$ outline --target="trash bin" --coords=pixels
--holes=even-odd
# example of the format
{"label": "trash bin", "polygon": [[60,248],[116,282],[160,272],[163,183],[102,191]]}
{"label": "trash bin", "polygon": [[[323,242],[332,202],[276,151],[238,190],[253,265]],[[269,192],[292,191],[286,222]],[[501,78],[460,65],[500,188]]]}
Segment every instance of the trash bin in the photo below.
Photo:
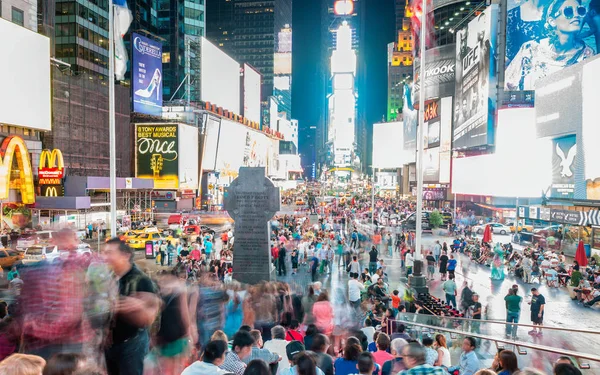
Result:
{"label": "trash bin", "polygon": [[584,244],[584,248],[587,259],[588,258],[592,257],[591,256],[591,248],[590,244]]}
{"label": "trash bin", "polygon": [[154,242],[152,241],[146,241],[145,244],[145,258],[148,259],[154,259],[156,258],[156,254],[154,250]]}

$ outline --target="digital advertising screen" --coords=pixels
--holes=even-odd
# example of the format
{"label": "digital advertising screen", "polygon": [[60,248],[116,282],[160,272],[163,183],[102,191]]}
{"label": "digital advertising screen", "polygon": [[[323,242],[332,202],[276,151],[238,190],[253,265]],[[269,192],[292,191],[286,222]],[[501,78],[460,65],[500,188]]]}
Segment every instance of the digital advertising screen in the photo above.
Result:
{"label": "digital advertising screen", "polygon": [[446,189],[444,188],[424,188],[423,191],[423,200],[434,201],[445,200],[446,198]]}
{"label": "digital advertising screen", "polygon": [[456,32],[456,55],[455,78],[456,83],[453,140],[453,149],[468,149],[493,144],[497,83],[496,67],[497,18],[498,8],[495,4],[488,7],[477,17],[469,22],[468,26]]}
{"label": "digital advertising screen", "polygon": [[[438,98],[449,96],[453,96],[455,92],[455,72],[456,58],[455,56],[456,48],[455,44],[450,44],[439,47],[428,49],[426,53],[425,80],[425,99]],[[414,72],[415,82],[413,90],[413,100],[416,104],[419,100],[420,90],[420,58],[416,57],[414,61]]]}
{"label": "digital advertising screen", "polygon": [[389,122],[387,123],[378,123],[373,125],[373,151],[372,162],[374,167],[382,169],[396,168],[400,168],[406,163],[405,152],[398,151],[398,143],[403,141],[403,122]]}
{"label": "digital advertising screen", "polygon": [[573,198],[575,187],[575,178],[576,170],[578,166],[576,156],[577,151],[576,138],[576,134],[564,137],[553,139],[552,170],[551,198],[563,198],[568,199]]}
{"label": "digital advertising screen", "polygon": [[136,124],[135,134],[136,146],[136,177],[143,178],[149,178],[154,180],[154,188],[159,189],[177,189],[179,186],[179,151],[178,124]]}
{"label": "digital advertising screen", "polygon": [[243,116],[254,122],[260,123],[261,117],[261,75],[248,64],[244,64],[243,92],[244,102],[244,109]]}
{"label": "digital advertising screen", "polygon": [[404,85],[403,102],[404,100],[403,111],[403,119],[404,125],[403,129],[404,147],[404,152],[414,153],[416,150],[417,126],[418,120],[418,111],[413,108],[412,103],[411,94],[410,90],[409,85]]}
{"label": "digital advertising screen", "polygon": [[431,148],[440,146],[440,101],[438,100],[425,101],[424,125],[425,132],[425,141],[424,143],[426,148]]}
{"label": "digital advertising screen", "polygon": [[205,102],[209,102],[237,114],[240,114],[240,65],[235,60],[219,49],[205,38],[201,37],[201,100]]}
{"label": "digital advertising screen", "polygon": [[139,113],[158,116],[162,115],[163,89],[162,64],[162,43],[150,39],[136,33],[132,33],[132,52],[131,78],[133,102],[133,111]]}
{"label": "digital advertising screen", "polygon": [[198,167],[198,149],[199,145],[198,141],[199,135],[198,128],[189,125],[179,124],[178,134],[179,140],[178,144],[179,152],[178,158],[179,160],[178,173],[180,177],[179,180],[179,188],[194,190],[198,189]]}
{"label": "digital advertising screen", "polygon": [[423,155],[423,182],[439,182],[440,164],[439,151],[439,147],[424,150]]}
{"label": "digital advertising screen", "polygon": [[[597,53],[597,46],[600,41],[596,40],[598,33],[594,33],[590,28],[590,23],[585,21],[587,16],[595,12],[589,5],[595,2],[588,2],[569,4],[562,2],[545,2],[533,3],[525,1],[508,0],[507,7],[506,49],[505,72],[505,90],[532,90],[537,89],[537,81],[542,78],[589,58]],[[568,34],[569,38],[560,37]]]}
{"label": "digital advertising screen", "polygon": [[[0,91],[0,124],[44,130],[50,130],[52,121],[51,114],[51,74],[50,51],[50,39],[44,36],[0,17],[0,50],[2,54],[0,61],[0,80],[2,84]],[[11,8],[6,8],[8,12]]]}

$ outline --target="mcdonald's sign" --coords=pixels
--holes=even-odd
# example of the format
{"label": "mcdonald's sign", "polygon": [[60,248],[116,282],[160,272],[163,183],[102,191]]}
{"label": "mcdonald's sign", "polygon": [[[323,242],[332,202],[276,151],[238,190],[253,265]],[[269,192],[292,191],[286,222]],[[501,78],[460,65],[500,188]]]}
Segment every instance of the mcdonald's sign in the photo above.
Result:
{"label": "mcdonald's sign", "polygon": [[18,187],[21,193],[21,199],[23,204],[33,204],[35,200],[34,184],[32,168],[27,147],[23,139],[17,136],[8,136],[3,141],[0,147],[0,199],[8,199],[11,185],[11,181],[13,162],[16,154],[19,172],[19,176],[16,180],[12,178],[13,186]]}
{"label": "mcdonald's sign", "polygon": [[57,149],[50,150],[44,149],[40,156],[40,161],[38,169],[39,185],[60,185],[61,181],[64,176],[64,159],[61,151]]}
{"label": "mcdonald's sign", "polygon": [[64,196],[64,189],[62,185],[45,185],[41,186],[41,196],[48,197],[55,197]]}

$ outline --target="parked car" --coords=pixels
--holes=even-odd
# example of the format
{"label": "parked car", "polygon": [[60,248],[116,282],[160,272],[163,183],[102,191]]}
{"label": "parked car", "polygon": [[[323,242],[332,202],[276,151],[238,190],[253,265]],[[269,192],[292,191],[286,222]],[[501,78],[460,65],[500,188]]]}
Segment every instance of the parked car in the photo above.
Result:
{"label": "parked car", "polygon": [[[400,223],[406,231],[407,230],[416,230],[416,214],[417,213],[413,212],[405,219],[400,222]],[[430,230],[429,216],[429,212],[422,212],[422,230]]]}
{"label": "parked car", "polygon": [[499,223],[489,223],[487,224],[474,226],[473,231],[478,234],[483,234],[485,230],[485,225],[490,225],[491,229],[492,229],[492,233],[505,235],[506,234],[510,233],[511,231],[510,227],[507,226]]}
{"label": "parked car", "polygon": [[0,267],[5,269],[9,269],[15,265],[21,263],[24,257],[24,253],[10,249],[0,248]]}
{"label": "parked car", "polygon": [[29,247],[40,244],[51,244],[53,238],[54,238],[56,231],[47,230],[45,231],[39,231],[31,233],[27,235],[21,236],[17,241],[16,249],[22,251],[23,251]]}
{"label": "parked car", "polygon": [[168,241],[175,246],[177,246],[179,242],[179,239],[172,236],[165,236],[158,232],[151,232],[149,233],[142,233],[138,235],[138,236],[127,241],[129,246],[134,249],[141,250],[145,249],[145,245],[146,241],[161,241],[165,240]]}
{"label": "parked car", "polygon": [[[72,251],[66,250],[59,250],[57,245],[52,245],[46,246],[42,245],[29,247],[24,253],[23,263],[28,264],[42,261],[55,262],[60,261],[67,258]],[[92,251],[89,245],[85,243],[81,243],[75,251],[79,256],[92,256]]]}
{"label": "parked car", "polygon": [[524,223],[521,220],[515,228],[515,222],[513,221],[507,221],[505,225],[509,227],[512,233],[516,232],[515,231],[519,232],[523,231],[527,232],[531,232],[534,230],[534,226]]}

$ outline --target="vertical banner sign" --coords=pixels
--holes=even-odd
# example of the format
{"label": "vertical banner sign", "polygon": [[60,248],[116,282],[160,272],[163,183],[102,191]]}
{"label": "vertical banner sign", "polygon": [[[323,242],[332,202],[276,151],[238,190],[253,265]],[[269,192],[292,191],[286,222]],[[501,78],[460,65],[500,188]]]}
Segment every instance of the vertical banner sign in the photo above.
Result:
{"label": "vertical banner sign", "polygon": [[160,116],[162,113],[163,89],[162,72],[162,44],[133,32],[132,37],[133,54],[132,71],[133,111],[134,112]]}
{"label": "vertical banner sign", "polygon": [[404,125],[403,129],[404,147],[404,151],[409,152],[415,152],[416,150],[417,127],[418,117],[418,111],[414,109],[409,86],[404,84],[403,99],[403,119]]}
{"label": "vertical banner sign", "polygon": [[464,149],[478,147],[493,144],[493,135],[497,90],[496,59],[497,17],[498,9],[496,5],[492,5],[484,10],[478,17],[469,22],[468,26],[456,33],[456,59],[455,74],[456,84],[453,139],[455,149]]}
{"label": "vertical banner sign", "polygon": [[167,124],[163,125],[136,125],[136,177],[154,179],[154,189],[176,189],[179,187],[178,166],[179,162],[178,157],[178,126],[175,124]]}
{"label": "vertical banner sign", "polygon": [[553,139],[552,152],[552,175],[551,198],[563,198],[572,199],[574,194],[575,185],[576,159],[576,135],[572,135],[564,137]]}

